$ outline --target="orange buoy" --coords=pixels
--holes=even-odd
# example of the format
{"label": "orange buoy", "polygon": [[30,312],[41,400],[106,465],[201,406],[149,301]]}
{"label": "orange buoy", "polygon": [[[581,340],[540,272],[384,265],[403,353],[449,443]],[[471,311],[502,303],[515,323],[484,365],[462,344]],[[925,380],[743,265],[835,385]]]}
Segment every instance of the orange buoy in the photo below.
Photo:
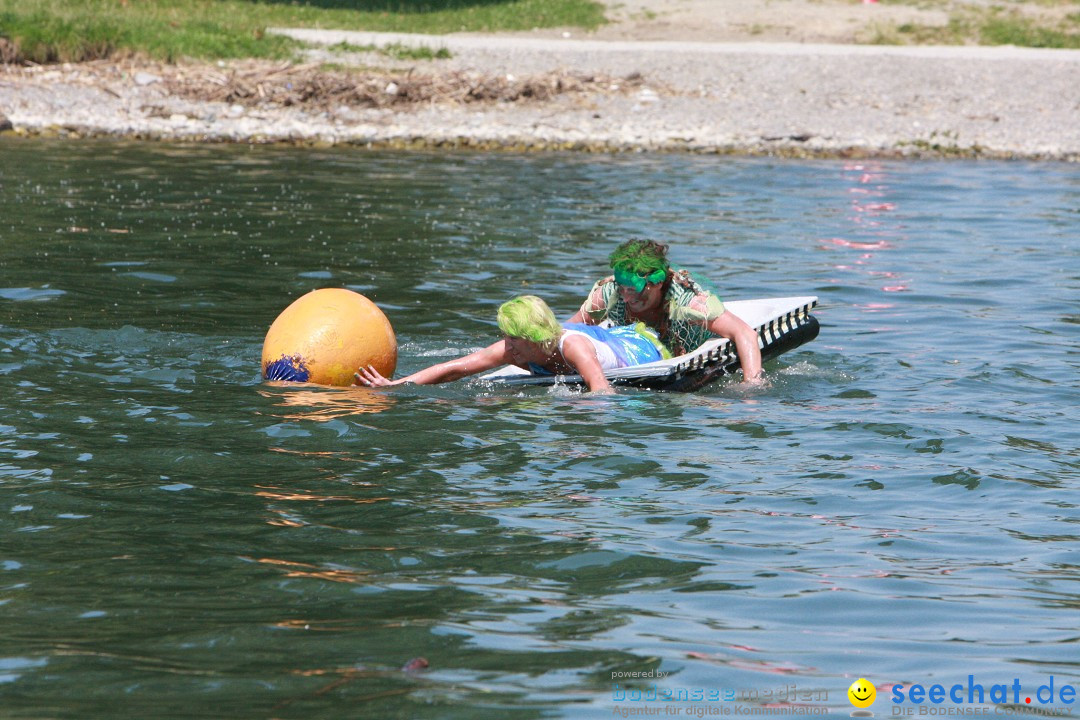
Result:
{"label": "orange buoy", "polygon": [[354,383],[353,374],[362,366],[373,365],[384,377],[391,378],[396,368],[397,356],[396,336],[390,323],[381,310],[365,296],[347,289],[327,288],[313,291],[297,299],[280,314],[268,330],[262,350],[262,366],[264,379],[346,386]]}

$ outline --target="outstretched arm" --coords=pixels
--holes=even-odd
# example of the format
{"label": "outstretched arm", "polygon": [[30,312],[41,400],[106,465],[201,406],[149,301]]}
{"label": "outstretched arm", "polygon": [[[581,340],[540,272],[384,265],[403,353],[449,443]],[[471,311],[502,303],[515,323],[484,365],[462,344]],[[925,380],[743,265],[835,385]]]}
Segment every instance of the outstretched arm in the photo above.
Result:
{"label": "outstretched arm", "polygon": [[354,375],[357,384],[369,387],[384,387],[408,383],[428,385],[448,382],[489,370],[511,362],[505,342],[501,340],[492,345],[459,358],[434,365],[397,380],[388,380],[372,367],[360,368]]}
{"label": "outstretched arm", "polygon": [[563,341],[562,354],[567,363],[573,367],[584,380],[590,391],[605,394],[613,393],[611,386],[604,374],[591,341],[579,335],[571,335]]}
{"label": "outstretched arm", "polygon": [[757,333],[746,323],[730,311],[725,311],[709,323],[708,328],[712,333],[728,339],[734,343],[737,350],[744,377],[744,382],[751,383],[759,383],[762,379],[760,375],[762,365]]}

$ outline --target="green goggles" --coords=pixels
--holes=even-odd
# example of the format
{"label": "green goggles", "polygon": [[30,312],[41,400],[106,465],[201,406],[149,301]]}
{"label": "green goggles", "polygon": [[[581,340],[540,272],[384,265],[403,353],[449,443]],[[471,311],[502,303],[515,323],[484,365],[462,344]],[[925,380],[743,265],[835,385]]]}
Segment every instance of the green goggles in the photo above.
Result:
{"label": "green goggles", "polygon": [[650,272],[646,271],[634,272],[621,266],[614,268],[614,277],[616,282],[621,286],[633,289],[638,293],[642,292],[648,284],[659,284],[665,280],[667,273],[666,269],[660,269]]}

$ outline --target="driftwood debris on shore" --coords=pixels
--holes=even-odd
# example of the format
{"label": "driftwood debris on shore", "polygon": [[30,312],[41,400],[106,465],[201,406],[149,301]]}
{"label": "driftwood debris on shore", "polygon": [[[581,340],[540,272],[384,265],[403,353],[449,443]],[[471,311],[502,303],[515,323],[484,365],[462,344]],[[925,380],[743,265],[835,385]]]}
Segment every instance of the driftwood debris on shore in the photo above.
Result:
{"label": "driftwood debris on shore", "polygon": [[487,75],[471,72],[430,74],[413,72],[364,72],[327,69],[318,64],[252,63],[236,63],[226,68],[202,65],[174,67],[163,73],[165,85],[172,94],[192,100],[229,103],[251,106],[270,104],[284,107],[327,108],[343,106],[377,108],[423,103],[467,103],[545,101],[562,94],[588,92],[616,92],[640,88],[645,81],[639,73],[621,78],[568,72],[556,72],[521,78],[510,75]]}

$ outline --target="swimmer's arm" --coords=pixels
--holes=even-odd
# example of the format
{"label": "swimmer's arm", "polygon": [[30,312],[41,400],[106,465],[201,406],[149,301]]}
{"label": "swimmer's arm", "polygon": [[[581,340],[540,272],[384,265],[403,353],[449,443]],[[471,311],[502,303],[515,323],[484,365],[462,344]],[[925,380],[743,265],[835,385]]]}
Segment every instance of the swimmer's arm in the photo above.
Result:
{"label": "swimmer's arm", "polygon": [[591,342],[580,335],[571,335],[563,341],[562,354],[567,363],[571,365],[584,380],[590,391],[602,394],[610,394],[614,392],[610,384],[604,374]]}
{"label": "swimmer's arm", "polygon": [[755,384],[762,382],[761,371],[762,365],[757,333],[744,321],[729,310],[725,311],[708,323],[708,329],[714,334],[728,339],[735,344],[743,372],[744,382]]}
{"label": "swimmer's arm", "polygon": [[372,387],[386,387],[408,383],[425,385],[449,382],[480,373],[510,363],[509,351],[502,339],[491,345],[460,358],[434,365],[397,380],[388,380],[372,367],[361,368],[353,375],[357,385]]}

